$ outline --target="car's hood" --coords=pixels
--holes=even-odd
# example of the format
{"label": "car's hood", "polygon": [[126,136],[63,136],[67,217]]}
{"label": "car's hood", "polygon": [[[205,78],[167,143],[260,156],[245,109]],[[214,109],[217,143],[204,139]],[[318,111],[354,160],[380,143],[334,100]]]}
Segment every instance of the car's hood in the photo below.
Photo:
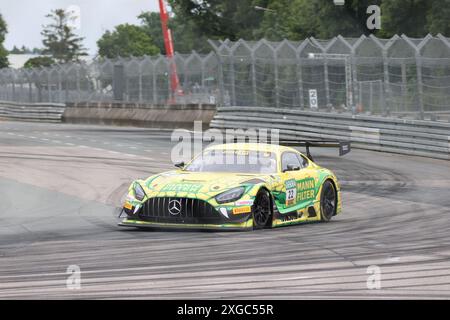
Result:
{"label": "car's hood", "polygon": [[153,193],[165,192],[186,193],[201,193],[213,196],[231,188],[243,184],[256,184],[265,182],[269,179],[273,179],[270,175],[258,174],[223,173],[208,173],[190,172],[179,170],[174,170],[153,176],[147,179],[144,184],[146,188]]}

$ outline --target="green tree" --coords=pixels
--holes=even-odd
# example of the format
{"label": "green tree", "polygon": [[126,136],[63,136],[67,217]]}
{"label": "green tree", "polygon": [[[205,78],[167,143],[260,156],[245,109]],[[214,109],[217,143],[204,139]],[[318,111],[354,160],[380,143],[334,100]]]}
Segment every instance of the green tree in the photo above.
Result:
{"label": "green tree", "polygon": [[[395,34],[405,34],[412,37],[422,37],[429,33],[435,34],[440,33],[448,36],[450,32],[450,0],[346,0],[344,6],[335,6],[332,0],[201,0],[169,0],[175,14],[174,21],[178,19],[186,24],[193,21],[196,29],[204,38],[236,40],[240,38],[248,40],[257,40],[263,37],[267,39],[279,41],[284,38],[299,40],[311,36],[318,38],[329,38],[339,35],[346,37],[358,37],[362,34],[368,35],[372,33],[382,37],[390,37]],[[369,15],[366,11],[369,5],[377,5],[381,6],[382,30],[368,30],[366,24]],[[263,9],[256,10],[256,6]]]}
{"label": "green tree", "polygon": [[[181,53],[189,53],[193,50],[201,52],[208,52],[212,49],[207,42],[207,38],[198,29],[197,25],[191,20],[185,20],[180,16],[176,15],[169,20],[169,28],[171,29],[174,46],[174,51]],[[165,54],[165,49],[160,17],[160,14],[156,12],[143,12],[138,17],[141,21],[141,25],[143,29],[152,38],[154,43],[160,50],[162,54]]]}
{"label": "green tree", "polygon": [[43,49],[37,48],[33,48],[31,52],[33,54],[42,54]]}
{"label": "green tree", "polygon": [[345,6],[337,6],[330,0],[232,0],[228,1],[220,0],[206,0],[202,1],[190,0],[169,0],[177,17],[184,21],[193,21],[203,35],[208,38],[217,39],[228,38],[233,41],[242,38],[248,40],[256,40],[263,37],[272,40],[279,40],[286,38],[296,40],[311,36],[327,38],[341,34],[345,36],[357,36],[374,32],[367,29],[366,24],[367,16],[366,11],[368,6],[373,4],[380,5],[382,0],[346,0]]}
{"label": "green tree", "polygon": [[9,63],[7,58],[8,54],[7,50],[4,48],[3,43],[4,42],[7,31],[7,27],[6,23],[3,19],[2,15],[0,13],[0,68],[4,68],[9,66]]}
{"label": "green tree", "polygon": [[80,37],[75,34],[73,28],[69,24],[76,18],[70,13],[62,9],[56,9],[46,16],[53,21],[50,24],[46,25],[41,33],[44,38],[43,40],[44,48],[42,53],[51,55],[57,62],[64,63],[72,61],[78,61],[81,56],[87,55],[86,50],[82,45],[83,37]]}
{"label": "green tree", "polygon": [[364,33],[365,35],[375,32],[366,28],[366,23],[368,16],[366,13],[367,7],[372,4],[379,5],[381,1],[363,0],[347,0],[344,6],[338,6],[334,5],[333,1],[325,0],[308,1],[306,0],[293,0],[289,8],[289,13],[285,20],[287,25],[288,33],[288,38],[292,38],[297,40],[312,36],[324,39],[331,38],[340,34],[346,37],[357,37]]}
{"label": "green tree", "polygon": [[380,36],[385,37],[390,37],[396,34],[405,34],[411,37],[422,37],[428,33],[427,24],[427,13],[431,7],[432,0],[383,0],[381,7],[382,19],[382,28],[379,33]]}
{"label": "green tree", "polygon": [[31,58],[26,61],[24,65],[24,68],[30,68],[43,67],[47,67],[52,65],[55,64],[55,60],[50,57],[46,56],[41,56],[37,57]]}
{"label": "green tree", "polygon": [[433,0],[429,9],[427,13],[427,23],[428,31],[433,34],[437,34],[440,33],[448,37],[450,36],[450,0]]}
{"label": "green tree", "polygon": [[141,21],[141,26],[144,31],[150,36],[152,40],[154,45],[159,48],[160,52],[165,55],[165,50],[164,41],[162,33],[162,29],[161,25],[160,14],[157,12],[142,12],[138,17]]}
{"label": "green tree", "polygon": [[266,7],[269,1],[261,0],[262,1],[252,0],[205,0],[201,1],[193,0],[168,0],[176,17],[182,21],[192,21],[196,27],[198,35],[213,39],[225,39],[236,40],[240,38],[249,39],[253,39],[264,14],[262,11],[255,10],[255,5]]}
{"label": "green tree", "polygon": [[116,26],[114,32],[106,31],[103,35],[97,42],[100,56],[110,58],[114,58],[119,56],[123,57],[149,55],[154,55],[160,52],[159,48],[155,46],[152,38],[142,27],[128,24],[122,24],[117,26]]}
{"label": "green tree", "polygon": [[18,54],[22,53],[20,49],[15,45],[13,47],[9,52],[11,54]]}
{"label": "green tree", "polygon": [[32,50],[27,47],[23,45],[19,49],[15,44],[12,49],[9,52],[9,53],[14,54],[29,54],[34,53],[33,51],[34,49]]}

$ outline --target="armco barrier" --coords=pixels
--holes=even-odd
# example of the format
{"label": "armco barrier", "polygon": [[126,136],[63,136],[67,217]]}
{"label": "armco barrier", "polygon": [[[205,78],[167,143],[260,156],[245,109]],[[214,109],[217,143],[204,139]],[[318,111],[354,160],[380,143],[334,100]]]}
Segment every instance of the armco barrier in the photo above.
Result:
{"label": "armco barrier", "polygon": [[0,101],[0,118],[11,120],[32,121],[55,122],[61,122],[62,115],[65,108],[65,104],[53,103],[18,103],[12,102]]}
{"label": "armco barrier", "polygon": [[296,109],[282,109],[255,107],[220,107],[210,124],[210,128],[225,129],[242,129],[257,128],[280,129],[280,139],[286,140],[291,139],[343,139],[352,141],[352,146],[357,148],[443,159],[450,159],[450,123],[444,123],[433,121],[397,119],[364,115],[353,115],[307,111]]}

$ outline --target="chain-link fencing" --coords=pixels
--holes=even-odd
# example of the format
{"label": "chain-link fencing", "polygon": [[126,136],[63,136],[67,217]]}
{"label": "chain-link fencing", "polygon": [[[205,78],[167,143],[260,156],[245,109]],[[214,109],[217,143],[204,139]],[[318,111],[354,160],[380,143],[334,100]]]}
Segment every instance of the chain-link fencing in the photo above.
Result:
{"label": "chain-link fencing", "polygon": [[271,42],[264,40],[254,42],[240,40],[236,42],[226,41],[210,41],[220,60],[221,71],[220,84],[221,92],[220,103],[224,105],[312,109],[396,116],[427,117],[433,119],[450,115],[450,39],[439,34],[435,37],[429,35],[424,38],[416,39],[405,36],[395,36],[390,39],[381,39],[374,36],[355,38],[345,38],[339,36],[329,40],[319,40],[312,37],[298,42],[289,41]]}
{"label": "chain-link fencing", "polygon": [[176,54],[173,61],[176,65],[180,86],[179,94],[172,98],[171,92],[170,69],[170,62],[165,56],[149,56],[113,59],[98,59],[90,63],[72,63],[44,68],[18,69],[0,69],[0,100],[22,102],[59,102],[112,101],[137,102],[159,104],[176,103],[180,104],[195,103],[216,103],[218,92],[218,60],[216,54],[212,52],[206,55],[202,55],[194,52],[190,54]]}
{"label": "chain-link fencing", "polygon": [[[99,59],[89,63],[75,63],[35,69],[0,69],[0,100],[22,102],[51,102],[120,101],[159,104],[171,104],[208,103],[224,105],[294,108],[432,119],[450,117],[450,38],[440,35],[416,39],[403,35],[385,39],[364,35],[359,38],[345,38],[340,36],[327,40],[319,40],[312,37],[298,42],[285,40],[281,42],[257,41],[209,41],[214,51],[206,55],[196,53],[178,54],[170,61],[164,56],[111,59]],[[171,63],[175,63],[181,90],[174,94],[171,87]]]}

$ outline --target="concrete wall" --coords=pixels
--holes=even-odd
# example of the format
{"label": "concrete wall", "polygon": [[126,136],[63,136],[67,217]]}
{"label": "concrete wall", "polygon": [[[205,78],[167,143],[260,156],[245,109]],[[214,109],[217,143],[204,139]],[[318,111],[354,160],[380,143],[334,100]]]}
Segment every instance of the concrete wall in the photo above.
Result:
{"label": "concrete wall", "polygon": [[153,105],[138,103],[116,103],[94,102],[85,102],[83,103],[67,103],[65,111],[62,118],[63,122],[72,123],[102,124],[115,125],[126,125],[148,127],[171,128],[181,128],[192,129],[194,121],[202,121],[205,128],[209,126],[210,121],[213,119],[216,109],[215,105],[190,104],[188,105]]}

